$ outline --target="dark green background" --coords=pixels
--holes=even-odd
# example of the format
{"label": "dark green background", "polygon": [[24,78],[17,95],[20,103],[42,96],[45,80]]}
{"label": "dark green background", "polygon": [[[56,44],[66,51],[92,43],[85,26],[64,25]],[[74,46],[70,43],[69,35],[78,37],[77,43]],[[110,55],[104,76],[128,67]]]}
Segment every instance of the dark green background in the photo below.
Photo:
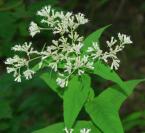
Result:
{"label": "dark green background", "polygon": [[[113,24],[103,35],[101,39],[101,47],[104,47],[105,41],[119,32],[130,35],[134,43],[133,45],[127,47],[119,56],[121,60],[121,65],[118,72],[124,80],[126,80],[145,77],[145,0],[0,0],[0,73],[0,133],[29,133],[36,129],[42,128],[50,124],[63,120],[62,111],[63,113],[62,102],[60,98],[47,87],[43,81],[36,76],[32,81],[25,81],[20,84],[13,82],[12,76],[6,74],[6,66],[3,64],[6,58],[13,55],[11,52],[11,47],[18,43],[22,43],[26,41],[32,41],[37,49],[41,49],[43,46],[45,41],[50,42],[52,38],[51,33],[44,33],[33,38],[30,37],[28,31],[29,24],[32,20],[39,22],[35,15],[36,11],[45,5],[51,4],[53,6],[57,9],[67,11],[73,11],[74,13],[83,12],[89,19],[89,24],[86,25],[79,31],[86,36],[93,31],[108,24]],[[133,95],[129,97],[120,110],[120,114],[126,133],[140,133],[145,131],[145,85],[138,86]],[[96,89],[96,95],[100,93],[105,88],[112,83],[103,80],[93,76],[92,79],[97,79],[97,81],[93,81],[93,85]],[[84,119],[88,119],[88,117],[83,110],[78,118]]]}

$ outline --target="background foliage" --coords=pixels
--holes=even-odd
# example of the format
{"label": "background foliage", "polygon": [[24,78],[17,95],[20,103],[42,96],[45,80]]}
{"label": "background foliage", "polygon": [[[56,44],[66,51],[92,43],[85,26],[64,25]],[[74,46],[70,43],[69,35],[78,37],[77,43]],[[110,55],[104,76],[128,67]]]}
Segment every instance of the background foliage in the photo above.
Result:
{"label": "background foliage", "polygon": [[[11,0],[0,0],[0,59],[1,57],[0,71],[0,132],[5,133],[28,133],[36,129],[42,128],[50,124],[57,122],[62,121],[63,117],[62,102],[60,98],[53,92],[48,87],[43,81],[36,76],[33,80],[24,82],[20,84],[13,82],[13,78],[9,75],[5,74],[5,68],[4,61],[6,57],[13,55],[10,51],[11,47],[19,42],[29,41],[33,41],[38,49],[43,46],[43,42],[51,40],[51,35],[46,33],[39,35],[34,39],[29,36],[28,29],[29,24],[32,19],[36,21],[35,14],[37,10],[41,9],[41,7],[45,5],[50,4],[54,6],[58,9],[67,11],[80,12],[84,13],[89,18],[90,22],[85,28],[79,31],[87,36],[91,32],[99,28],[112,23],[111,29],[107,30],[101,39],[102,44],[107,39],[112,35],[117,32],[125,33],[131,35],[134,42],[134,45],[126,49],[120,56],[122,62],[120,68],[119,73],[123,79],[127,80],[135,78],[140,78],[144,77],[145,73],[145,37],[145,15],[144,17],[145,9],[145,4],[144,0],[83,0],[83,2],[80,0]],[[137,88],[132,96],[128,98],[126,102],[121,108],[120,113],[126,133],[139,133],[145,131],[145,86],[142,85]],[[98,80],[93,82],[93,85],[97,94],[99,94],[104,90],[98,88],[105,88],[113,83],[103,81],[100,77]],[[79,117],[83,119],[88,119],[88,116],[82,111]],[[92,76],[92,80],[98,77]]]}

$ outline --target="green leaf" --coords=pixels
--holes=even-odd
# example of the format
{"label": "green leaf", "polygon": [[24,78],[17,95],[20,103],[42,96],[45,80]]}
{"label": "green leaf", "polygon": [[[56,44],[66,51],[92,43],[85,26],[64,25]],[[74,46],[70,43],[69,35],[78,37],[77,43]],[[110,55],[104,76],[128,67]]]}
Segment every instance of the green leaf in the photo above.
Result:
{"label": "green leaf", "polygon": [[127,131],[131,129],[132,129],[137,126],[140,127],[145,127],[145,111],[141,111],[137,112],[134,112],[130,114],[127,116],[125,116],[127,117],[123,119],[124,130],[125,129]]}
{"label": "green leaf", "polygon": [[[56,81],[57,77],[57,73],[50,69],[48,69],[47,72],[44,73],[40,75],[40,77],[48,86],[62,98],[63,96],[63,89],[62,89],[58,86]],[[39,69],[39,64],[35,65],[32,69],[32,70],[37,71],[39,71],[40,67]],[[43,64],[41,69],[46,67],[48,62],[46,63],[45,61],[44,64]]]}
{"label": "green leaf", "polygon": [[73,125],[76,119],[84,104],[88,97],[90,89],[90,77],[87,75],[83,75],[81,80],[83,81],[81,81],[80,82],[79,77],[75,76],[70,80],[67,90],[64,93],[64,120],[66,127],[71,128]]}
{"label": "green leaf", "polygon": [[[65,124],[61,122],[61,123],[54,124],[47,127],[33,132],[34,133],[66,133],[64,132]],[[87,129],[91,129],[91,133],[102,133],[89,121],[80,121],[76,122],[76,123],[73,129],[74,129],[74,133],[80,133],[80,129],[87,128]]]}
{"label": "green leaf", "polygon": [[13,18],[11,13],[0,13],[0,21],[1,19],[0,26],[0,37],[2,37],[4,39],[11,40],[14,35],[16,31],[16,26],[15,21],[17,21]]}
{"label": "green leaf", "polygon": [[[104,64],[100,61],[97,61],[95,64],[94,74],[96,74],[103,78],[107,80],[110,80],[116,83],[122,87],[122,88],[126,88],[126,87],[122,80],[117,74],[116,72],[110,69],[110,67]],[[92,45],[92,42],[96,42],[96,41],[98,42],[100,37],[106,28],[107,28],[111,25],[107,25],[109,26],[106,26],[102,28],[101,28],[94,32],[90,35],[84,40],[84,44],[85,44],[83,48],[83,51],[86,51],[88,47]]]}
{"label": "green leaf", "polygon": [[0,131],[8,129],[10,126],[11,125],[7,122],[5,122],[1,121],[0,124]]}
{"label": "green leaf", "polygon": [[99,38],[100,38],[102,34],[110,25],[108,25],[106,26],[101,28],[92,33],[85,39],[83,43],[84,43],[84,45],[82,49],[85,53],[87,49],[89,49],[87,48],[91,46],[93,42],[99,42]]}
{"label": "green leaf", "polygon": [[52,70],[50,70],[40,75],[40,77],[49,87],[61,97],[62,97],[63,91],[57,84],[56,80],[57,76],[57,74]]}
{"label": "green leaf", "polygon": [[124,83],[117,73],[115,71],[111,70],[111,68],[103,63],[104,62],[98,61],[97,61],[94,66],[95,66],[94,73],[94,74],[98,75],[103,78],[107,80],[113,81],[113,82],[117,83],[120,87],[124,89],[125,87],[126,89],[126,84],[124,84]]}
{"label": "green leaf", "polygon": [[9,94],[10,90],[12,87],[13,81],[13,77],[8,74],[2,74],[0,77],[0,97],[2,97],[8,94]]}
{"label": "green leaf", "polygon": [[124,90],[127,93],[125,94],[123,93],[118,85],[117,85],[110,87],[103,92],[91,102],[88,102],[86,105],[86,110],[95,124],[105,133],[122,133],[124,132],[123,129],[118,113],[121,106],[123,102],[124,102],[128,95],[130,95],[133,91],[136,85],[145,80],[131,80],[124,83],[129,87]]}
{"label": "green leaf", "polygon": [[134,121],[141,118],[145,116],[145,111],[137,111],[139,112],[134,112],[130,114],[127,116],[125,117],[127,118],[124,118],[123,122],[127,122]]}
{"label": "green leaf", "polygon": [[19,26],[19,31],[21,36],[25,37],[29,36],[28,26],[27,25],[26,21],[23,21],[25,22],[21,22],[18,26]]}
{"label": "green leaf", "polygon": [[12,111],[8,102],[6,101],[0,100],[0,119],[7,118],[11,118],[12,116]]}
{"label": "green leaf", "polygon": [[127,123],[125,123],[124,127],[125,131],[129,132],[129,130],[133,130],[131,129],[138,127],[140,129],[141,127],[141,129],[145,127],[145,119],[136,119],[138,120],[131,121]]}
{"label": "green leaf", "polygon": [[95,92],[94,92],[93,88],[90,88],[90,89],[87,101],[92,101],[93,100],[95,96]]}

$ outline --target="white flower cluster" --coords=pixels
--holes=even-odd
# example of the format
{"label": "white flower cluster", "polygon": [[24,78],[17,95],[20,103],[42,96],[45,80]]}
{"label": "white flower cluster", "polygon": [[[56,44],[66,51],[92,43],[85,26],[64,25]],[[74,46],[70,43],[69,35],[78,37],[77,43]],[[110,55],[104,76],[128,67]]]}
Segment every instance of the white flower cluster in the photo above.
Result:
{"label": "white flower cluster", "polygon": [[69,79],[72,74],[76,74],[81,75],[86,71],[94,69],[94,64],[97,59],[100,59],[108,63],[110,58],[112,61],[111,69],[112,68],[118,69],[120,60],[117,58],[116,54],[124,48],[125,44],[129,44],[132,43],[129,37],[123,34],[118,33],[119,43],[117,46],[117,40],[112,36],[111,41],[107,41],[107,45],[109,48],[109,52],[103,52],[100,48],[97,42],[93,42],[92,47],[89,47],[85,55],[81,52],[83,45],[84,37],[80,36],[77,31],[78,27],[88,22],[88,19],[85,18],[84,14],[78,13],[79,14],[74,14],[70,12],[65,13],[56,11],[49,6],[46,6],[36,13],[42,17],[41,23],[45,23],[46,27],[39,27],[37,23],[31,22],[29,29],[30,33],[32,37],[44,30],[51,30],[54,35],[58,33],[57,39],[52,41],[52,45],[48,46],[44,46],[41,51],[37,51],[32,48],[32,43],[25,43],[22,45],[16,45],[11,50],[25,53],[27,57],[22,58],[16,55],[12,58],[8,58],[4,64],[10,65],[6,68],[8,73],[13,73],[14,77],[15,77],[15,81],[21,82],[21,78],[24,77],[27,79],[31,79],[35,72],[30,68],[30,63],[35,60],[39,60],[39,69],[43,65],[45,61],[49,64],[46,66],[52,69],[59,74],[56,80],[59,86],[63,88],[67,86]]}
{"label": "white flower cluster", "polygon": [[[9,73],[13,73],[14,78],[15,76],[15,81],[20,82],[21,82],[21,79],[23,75],[27,80],[31,79],[35,72],[30,69],[29,65],[31,61],[31,55],[34,54],[39,54],[36,50],[35,52],[31,46],[32,44],[31,42],[29,43],[26,42],[22,45],[16,45],[11,49],[14,51],[20,51],[26,53],[28,59],[19,57],[20,56],[16,55],[12,58],[8,58],[5,62],[5,64],[10,65],[7,68],[7,72]],[[26,70],[22,72],[22,68],[26,68]]]}
{"label": "white flower cluster", "polygon": [[[41,21],[41,23],[47,24],[48,28],[43,28],[38,26],[35,22],[31,22],[29,30],[32,37],[36,35],[34,34],[40,33],[40,30],[52,30],[54,34],[58,34],[57,33],[61,34],[61,35],[65,33],[69,33],[69,37],[74,37],[71,39],[79,39],[77,33],[74,34],[72,32],[76,30],[79,26],[80,25],[84,24],[88,22],[88,19],[85,18],[84,14],[79,13],[75,15],[72,14],[74,13],[69,12],[65,13],[61,11],[62,12],[55,11],[55,10],[50,7],[52,6],[45,6],[45,7],[41,9],[41,10],[37,12],[38,13],[36,14],[40,16],[44,18]],[[70,34],[70,30],[71,32],[72,34]]]}
{"label": "white flower cluster", "polygon": [[[82,128],[81,130],[80,128],[80,133],[90,133],[91,131],[91,129],[86,128]],[[66,128],[64,129],[65,133],[73,133],[74,131],[74,129],[68,129]]]}
{"label": "white flower cluster", "polygon": [[91,129],[84,128],[80,130],[80,133],[90,133],[91,131]]}
{"label": "white flower cluster", "polygon": [[111,69],[113,69],[117,70],[119,67],[120,60],[119,59],[117,56],[117,53],[123,50],[126,44],[130,44],[133,42],[130,39],[130,37],[125,35],[126,34],[122,34],[118,33],[118,40],[113,37],[111,37],[111,41],[106,41],[107,45],[109,49],[109,51],[107,51],[103,52],[100,48],[98,43],[96,42],[93,43],[92,47],[89,47],[87,51],[91,55],[92,59],[100,59],[106,62],[107,63],[109,63],[110,59],[111,61]]}

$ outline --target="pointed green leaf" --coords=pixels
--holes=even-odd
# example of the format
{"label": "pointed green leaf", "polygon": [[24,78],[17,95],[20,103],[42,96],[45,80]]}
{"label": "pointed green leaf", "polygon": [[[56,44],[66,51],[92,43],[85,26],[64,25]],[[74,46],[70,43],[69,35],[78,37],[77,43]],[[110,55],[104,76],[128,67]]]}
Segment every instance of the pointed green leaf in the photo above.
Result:
{"label": "pointed green leaf", "polygon": [[103,78],[107,80],[108,80],[112,81],[116,83],[122,88],[126,88],[127,87],[125,83],[124,85],[124,83],[117,73],[115,71],[111,70],[111,68],[110,67],[106,65],[102,62],[98,60],[95,64],[94,67],[95,65],[94,74],[98,75]]}
{"label": "pointed green leaf", "polygon": [[82,48],[84,52],[89,48],[87,47],[90,47],[91,46],[93,42],[99,42],[99,38],[100,38],[102,34],[110,25],[108,25],[106,26],[101,28],[97,30],[91,34],[85,39],[83,43],[84,43],[84,44],[83,48]]}
{"label": "pointed green leaf", "polygon": [[64,93],[64,120],[66,127],[71,128],[73,125],[76,119],[84,104],[87,99],[88,95],[89,95],[90,81],[90,77],[86,75],[83,75],[81,79],[78,78],[80,77],[74,76],[70,81],[67,89]]}
{"label": "pointed green leaf", "polygon": [[[56,123],[58,124],[51,125],[47,127],[33,132],[34,133],[65,133],[64,130],[65,126],[64,123],[60,122],[62,123]],[[87,128],[87,129],[91,129],[91,133],[102,133],[89,121],[80,121],[76,122],[76,123],[73,129],[74,129],[74,133],[80,133],[80,129]]]}
{"label": "pointed green leaf", "polygon": [[63,90],[58,86],[56,81],[57,77],[57,76],[56,72],[55,72],[51,70],[49,71],[48,71],[40,75],[40,77],[49,87],[61,97],[62,97],[63,93]]}
{"label": "pointed green leaf", "polygon": [[12,118],[12,111],[10,106],[8,102],[3,100],[0,100],[0,119],[7,118]]}
{"label": "pointed green leaf", "polygon": [[[56,80],[57,78],[57,73],[50,69],[48,71],[40,75],[40,77],[49,87],[61,97],[62,97],[63,91],[57,84]],[[39,71],[40,70],[39,65],[38,63],[37,65],[36,65],[31,69],[34,71]],[[43,64],[41,69],[46,67],[47,65],[48,64],[44,62],[44,64]]]}
{"label": "pointed green leaf", "polygon": [[[119,76],[118,77],[117,73],[114,72],[116,71],[111,70],[109,66],[105,65],[100,61],[98,61],[95,63],[95,67],[94,74],[96,74],[105,79],[110,80],[118,84],[119,85],[121,86],[119,87],[126,88],[125,84],[123,84],[123,82]],[[83,51],[85,52],[88,48],[89,47],[92,45],[92,42],[99,42],[99,38],[100,38],[102,34],[110,25],[108,25],[106,26],[101,28],[91,34],[84,40],[84,44]]]}
{"label": "pointed green leaf", "polygon": [[130,114],[123,119],[123,125],[125,130],[128,131],[131,129],[132,129],[137,126],[141,127],[145,127],[145,117],[144,119],[145,115],[145,111],[137,111],[139,112],[134,112]]}
{"label": "pointed green leaf", "polygon": [[118,85],[117,85],[110,87],[103,92],[91,102],[88,102],[86,105],[86,110],[95,124],[105,133],[122,133],[124,132],[123,129],[119,116],[118,112],[119,112],[120,107],[127,97],[127,96],[131,94],[136,85],[145,80],[132,80],[124,83],[129,87],[124,90],[126,93],[126,94],[122,92],[122,91]]}
{"label": "pointed green leaf", "polygon": [[5,38],[3,39],[11,40],[15,34],[16,32],[17,26],[16,28],[17,25],[15,23],[16,20],[13,16],[12,18],[12,14],[9,12],[0,12],[0,21],[1,19],[0,26],[0,37]]}

